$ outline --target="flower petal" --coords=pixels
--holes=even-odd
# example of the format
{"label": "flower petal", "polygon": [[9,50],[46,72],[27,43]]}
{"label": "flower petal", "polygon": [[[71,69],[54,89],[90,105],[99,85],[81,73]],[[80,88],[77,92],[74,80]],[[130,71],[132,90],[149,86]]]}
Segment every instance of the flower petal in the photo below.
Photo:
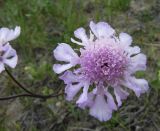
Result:
{"label": "flower petal", "polygon": [[7,45],[3,46],[4,53],[2,57],[3,58],[3,62],[12,68],[15,68],[17,64],[18,60],[18,56],[17,55],[16,50],[14,50],[9,44],[5,44]]}
{"label": "flower petal", "polygon": [[84,46],[85,44],[81,42],[74,40],[76,39],[71,38],[71,42],[72,42],[79,45]]}
{"label": "flower petal", "polygon": [[16,50],[12,48],[12,46],[8,44],[7,43],[4,47],[3,45],[3,52],[4,50],[3,58],[7,59],[8,58],[16,55]]}
{"label": "flower petal", "polygon": [[10,59],[4,59],[3,62],[12,68],[15,68],[17,64],[18,60],[18,56],[16,55],[14,56]]}
{"label": "flower petal", "polygon": [[90,34],[89,41],[93,42],[92,41],[94,40],[94,35],[90,29]]}
{"label": "flower petal", "polygon": [[120,101],[126,99],[129,94],[129,93],[124,90],[120,87],[115,87],[114,90],[114,94],[115,94],[118,105],[119,108],[122,104],[122,101]]}
{"label": "flower petal", "polygon": [[62,64],[64,65],[58,64],[54,64],[53,67],[53,71],[58,74],[59,74],[65,71],[66,70],[71,68],[72,67],[74,66],[71,64]]}
{"label": "flower petal", "polygon": [[4,53],[2,56],[3,58],[7,58],[9,55],[11,50],[13,49],[9,43],[8,43],[4,45],[0,48]]}
{"label": "flower petal", "polygon": [[88,82],[84,82],[83,92],[80,96],[78,100],[75,102],[78,104],[85,103],[83,102],[87,101],[88,97],[87,99],[88,94],[89,84]]}
{"label": "flower petal", "polygon": [[68,44],[62,43],[58,45],[57,48],[53,51],[54,55],[55,58],[60,61],[71,62],[73,64],[75,64],[77,62],[78,56],[74,51]]}
{"label": "flower petal", "polygon": [[108,92],[105,93],[105,94],[107,97],[107,102],[109,106],[112,110],[117,110],[117,107],[114,100],[113,96]]}
{"label": "flower petal", "polygon": [[91,115],[100,120],[101,121],[106,121],[110,119],[111,119],[112,115],[112,110],[111,110],[106,102],[105,97],[104,99],[104,95],[97,95],[94,102],[93,106],[91,106],[90,111],[90,115]]}
{"label": "flower petal", "polygon": [[70,84],[74,82],[78,82],[78,76],[74,75],[71,71],[67,71],[65,72],[64,73],[64,74],[60,76],[60,79],[64,81],[65,84]]}
{"label": "flower petal", "polygon": [[147,60],[146,55],[145,55],[141,53],[137,55],[136,55],[133,57],[131,57],[131,63],[129,67],[129,69],[131,73],[135,73],[137,71],[142,71],[146,70],[146,62]]}
{"label": "flower petal", "polygon": [[3,28],[0,29],[0,44],[4,44],[9,41],[16,39],[20,34],[20,27],[18,26],[17,25],[13,31],[13,29]]}
{"label": "flower petal", "polygon": [[125,33],[120,33],[119,37],[120,41],[120,42],[123,46],[124,48],[126,46],[130,46],[132,42],[132,38],[129,34]]}
{"label": "flower petal", "polygon": [[4,64],[0,62],[0,73],[5,70],[4,65]]}
{"label": "flower petal", "polygon": [[65,89],[65,92],[67,95],[66,99],[69,101],[73,99],[74,96],[78,93],[82,86],[82,84],[80,83],[75,85],[69,84],[67,85]]}
{"label": "flower petal", "polygon": [[82,28],[79,28],[76,30],[74,32],[75,37],[81,40],[83,41],[81,42],[85,45],[87,42],[88,44],[88,37],[87,37],[85,29],[81,27]]}
{"label": "flower petal", "polygon": [[92,31],[95,35],[97,38],[101,38],[108,37],[112,36],[115,32],[115,31],[108,23],[104,22],[98,22],[96,25],[92,20],[90,23],[90,27]]}
{"label": "flower petal", "polygon": [[92,93],[94,92],[90,92],[89,94],[88,92],[87,99],[85,102],[77,104],[79,105],[77,106],[83,109],[85,109],[87,107],[91,107],[92,106],[94,102],[93,101],[95,94]]}
{"label": "flower petal", "polygon": [[0,31],[0,44],[4,44],[6,41],[6,37],[10,30],[7,28],[1,28]]}
{"label": "flower petal", "polygon": [[128,80],[127,81],[123,83],[123,84],[134,91],[137,97],[138,97],[143,93],[144,93],[149,89],[148,82],[144,79],[137,79],[134,77],[129,77],[127,78]]}
{"label": "flower petal", "polygon": [[22,29],[18,26],[16,26],[14,30],[10,30],[10,32],[7,36],[7,41],[10,41],[16,39],[20,34],[20,30]]}
{"label": "flower petal", "polygon": [[129,56],[134,55],[140,53],[140,48],[137,46],[133,46],[135,47],[130,47],[126,48],[125,52],[126,50]]}

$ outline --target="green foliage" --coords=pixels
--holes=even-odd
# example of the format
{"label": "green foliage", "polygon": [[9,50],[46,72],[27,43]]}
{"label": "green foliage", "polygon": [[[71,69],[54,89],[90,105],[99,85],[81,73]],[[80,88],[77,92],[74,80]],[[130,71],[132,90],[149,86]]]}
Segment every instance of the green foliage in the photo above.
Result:
{"label": "green foliage", "polygon": [[153,18],[152,12],[151,12],[147,10],[143,11],[142,11],[139,16],[139,19],[143,22],[147,22],[152,20]]}
{"label": "green foliage", "polygon": [[158,79],[160,82],[160,69],[158,72]]}
{"label": "green foliage", "polygon": [[27,72],[31,79],[36,80],[40,80],[44,79],[44,77],[48,76],[52,76],[53,72],[51,72],[52,68],[51,65],[46,63],[46,61],[44,61],[40,63],[40,65],[31,64],[31,63],[25,67],[25,71]]}
{"label": "green foliage", "polygon": [[46,12],[45,10],[47,6],[47,1],[43,2],[42,0],[34,0],[30,1],[26,0],[20,1],[16,0],[14,1],[8,0],[3,3],[3,8],[0,9],[1,15],[0,23],[4,26],[9,26],[13,27],[16,25],[17,25],[21,26],[22,30],[22,31],[21,35],[17,41],[17,47],[23,50],[28,52],[30,48],[39,47],[45,44],[46,42],[46,38],[47,38],[45,30],[45,26],[44,22],[45,22],[44,16]]}
{"label": "green foliage", "polygon": [[129,5],[131,0],[107,0],[107,2],[112,11],[127,11],[125,10],[129,9]]}
{"label": "green foliage", "polygon": [[156,90],[160,90],[160,70],[158,70],[157,76],[158,77],[151,82],[152,87],[156,89]]}

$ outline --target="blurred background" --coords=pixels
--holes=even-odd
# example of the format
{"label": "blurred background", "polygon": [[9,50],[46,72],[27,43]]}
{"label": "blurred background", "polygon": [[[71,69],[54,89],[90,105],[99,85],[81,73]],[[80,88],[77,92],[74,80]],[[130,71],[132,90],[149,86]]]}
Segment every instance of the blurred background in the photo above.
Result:
{"label": "blurred background", "polygon": [[[133,45],[138,45],[147,56],[148,60],[147,65],[148,67],[146,72],[139,72],[135,75],[138,77],[142,77],[148,80],[150,85],[150,90],[139,98],[137,98],[133,92],[131,94],[126,101],[123,102],[123,106],[116,112],[113,113],[112,119],[106,122],[100,122],[89,115],[87,110],[81,110],[75,106],[74,102],[71,103],[66,101],[64,96],[45,100],[25,97],[7,101],[0,101],[0,131],[81,131],[160,131],[160,0],[0,0],[0,27],[6,27],[13,28],[17,25],[21,26],[22,31],[19,38],[11,42],[13,47],[16,49],[19,57],[19,61],[16,69],[11,70],[12,74],[31,91],[45,95],[53,93],[59,90],[63,93],[64,87],[63,82],[59,80],[57,75],[52,70],[52,66],[55,62],[52,53],[58,42],[65,42],[75,47],[76,45],[71,43],[70,39],[73,35],[74,30],[81,26],[88,29],[89,21],[105,21],[112,25],[118,33],[123,32],[129,33],[133,38]],[[4,71],[4,72],[0,74],[0,96],[15,95],[13,94],[23,93],[23,91],[17,87]]]}

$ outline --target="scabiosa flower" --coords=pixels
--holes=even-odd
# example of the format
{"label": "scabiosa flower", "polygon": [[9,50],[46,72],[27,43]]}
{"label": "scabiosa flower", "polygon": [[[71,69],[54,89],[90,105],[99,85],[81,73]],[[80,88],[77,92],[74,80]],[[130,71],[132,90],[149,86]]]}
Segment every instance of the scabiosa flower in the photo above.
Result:
{"label": "scabiosa flower", "polygon": [[[61,61],[61,64],[53,64],[53,70],[58,74],[64,72],[60,77],[66,85],[65,90],[66,95],[66,99],[70,101],[82,90],[82,92],[76,102],[76,103],[80,108],[84,109],[88,106],[90,114],[95,117],[101,121],[105,121],[109,120],[112,116],[112,112],[122,105],[122,100],[126,99],[129,93],[126,89],[128,88],[134,91],[137,97],[144,93],[148,90],[148,82],[144,79],[138,79],[133,76],[136,71],[144,71],[146,68],[146,56],[140,52],[140,48],[137,46],[131,46],[132,41],[132,37],[125,33],[120,33],[118,37],[115,34],[115,30],[108,24],[104,22],[95,23],[91,21],[90,24],[90,36],[89,39],[84,28],[78,28],[74,33],[75,37],[81,40],[81,42],[77,41],[72,38],[71,39],[72,42],[82,46],[78,54],[67,44],[63,43],[59,44],[57,48],[53,52],[55,58],[59,61]],[[116,98],[114,100],[113,94]],[[67,70],[71,68],[73,70]],[[67,62],[63,64],[62,62]]]}
{"label": "scabiosa flower", "polygon": [[5,64],[12,68],[15,68],[17,64],[18,58],[15,48],[14,50],[11,45],[10,46],[9,41],[16,39],[20,34],[20,27],[16,27],[13,31],[11,28],[11,30],[7,28],[1,28],[0,31],[0,74],[4,69],[5,71]]}

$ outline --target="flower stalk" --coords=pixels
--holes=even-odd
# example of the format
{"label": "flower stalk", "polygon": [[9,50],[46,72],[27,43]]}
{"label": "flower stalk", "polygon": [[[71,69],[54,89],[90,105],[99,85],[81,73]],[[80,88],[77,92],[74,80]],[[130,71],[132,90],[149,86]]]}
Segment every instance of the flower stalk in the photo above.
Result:
{"label": "flower stalk", "polygon": [[35,94],[37,95],[33,94],[35,95],[29,94],[19,94],[11,96],[1,97],[0,96],[0,101],[13,99],[21,97],[25,97],[36,98],[44,99],[45,100],[50,98],[57,97],[61,95],[63,95],[63,93],[58,93],[60,94],[54,94],[43,96],[45,95],[39,95]]}
{"label": "flower stalk", "polygon": [[19,87],[25,91],[25,92],[29,94],[34,95],[34,93],[33,93],[24,87],[21,83],[17,81],[7,68],[5,66],[5,70],[8,75],[18,86]]}
{"label": "flower stalk", "polygon": [[19,94],[11,96],[1,97],[0,98],[1,102],[3,100],[8,100],[17,98],[22,97],[28,97],[37,98],[44,99],[45,100],[50,98],[57,97],[64,94],[65,93],[59,93],[55,94],[57,93],[53,94],[47,95],[36,94],[32,92],[27,89],[25,88],[27,87],[25,87],[11,74],[9,70],[5,67],[5,70],[9,77],[17,84],[19,88],[23,89],[26,93],[24,94]]}

